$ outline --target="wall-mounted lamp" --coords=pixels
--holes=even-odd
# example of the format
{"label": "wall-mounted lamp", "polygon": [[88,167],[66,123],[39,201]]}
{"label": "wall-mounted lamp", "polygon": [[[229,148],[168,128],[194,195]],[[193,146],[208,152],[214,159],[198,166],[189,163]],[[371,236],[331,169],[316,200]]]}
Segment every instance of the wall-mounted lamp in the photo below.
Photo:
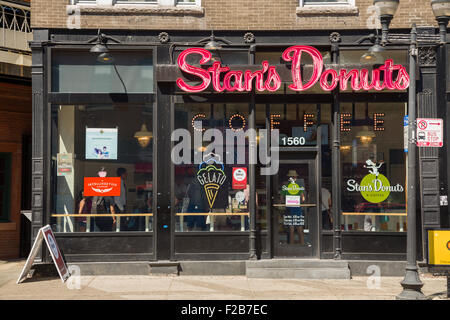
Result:
{"label": "wall-mounted lamp", "polygon": [[431,3],[432,9],[436,19],[437,20],[439,25],[440,41],[442,43],[446,43],[447,27],[448,24],[450,19],[450,0],[432,0]]}
{"label": "wall-mounted lamp", "polygon": [[385,46],[388,41],[389,26],[398,8],[399,4],[399,0],[374,0],[373,3],[377,8],[380,15],[380,20],[382,27],[382,36],[381,45]]}
{"label": "wall-mounted lamp", "polygon": [[223,47],[221,43],[221,42],[225,44],[231,44],[231,42],[223,38],[220,38],[215,36],[213,31],[211,31],[211,34],[209,38],[205,38],[200,40],[195,44],[204,44],[204,49],[209,50],[212,54],[211,62],[218,61],[220,61],[220,51]]}
{"label": "wall-mounted lamp", "polygon": [[220,61],[220,54],[219,50],[223,49],[222,48],[222,46],[218,41],[217,42],[213,32],[212,30],[211,33],[210,40],[205,44],[204,49],[205,49],[209,50],[212,54],[212,58],[211,59],[212,62],[216,61]]}
{"label": "wall-mounted lamp", "polygon": [[142,148],[144,148],[148,146],[152,137],[152,132],[148,131],[146,124],[142,124],[140,131],[137,131],[134,136],[138,141]]}
{"label": "wall-mounted lamp", "polygon": [[[212,58],[209,63],[211,64],[215,61],[220,61],[220,51],[223,47],[222,43],[228,45],[232,44],[232,42],[223,38],[217,37],[215,36],[213,31],[211,31],[211,35],[209,37],[201,39],[195,42],[189,43],[175,43],[175,42],[170,45],[169,50],[170,64],[174,64],[174,54],[176,46],[185,46],[196,47],[203,46],[205,50],[209,50],[212,54]],[[206,66],[209,64],[205,64]]]}
{"label": "wall-mounted lamp", "polygon": [[210,40],[205,44],[204,48],[208,50],[218,50],[222,49],[222,45],[217,41],[216,40],[215,36],[213,31],[211,31]]}
{"label": "wall-mounted lamp", "polygon": [[381,53],[385,51],[385,48],[380,45],[380,39],[377,34],[375,40],[375,44],[369,48],[367,52],[362,55],[360,59],[360,62],[364,64],[367,63],[378,63],[382,64],[384,62]]}
{"label": "wall-mounted lamp", "polygon": [[96,37],[91,38],[87,43],[91,43],[95,42],[95,46],[91,47],[90,52],[98,54],[97,61],[101,62],[102,63],[113,63],[114,59],[107,47],[107,43],[109,39],[110,40],[116,43],[120,43],[120,41],[114,38],[101,33],[100,29],[98,29],[98,33]]}

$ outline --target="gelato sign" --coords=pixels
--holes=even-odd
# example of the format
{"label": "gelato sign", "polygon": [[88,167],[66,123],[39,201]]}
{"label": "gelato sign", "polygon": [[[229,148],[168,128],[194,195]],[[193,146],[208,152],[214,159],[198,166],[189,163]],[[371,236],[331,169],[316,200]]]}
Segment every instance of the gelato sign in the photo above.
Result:
{"label": "gelato sign", "polygon": [[212,157],[211,158],[203,162],[199,165],[199,169],[197,173],[197,179],[202,187],[203,186],[210,208],[211,209],[213,208],[215,200],[220,188],[225,182],[227,178],[224,171],[224,164]]}
{"label": "gelato sign", "polygon": [[371,203],[379,203],[385,201],[389,196],[391,192],[403,192],[404,188],[399,184],[394,185],[396,186],[391,186],[389,181],[384,175],[379,172],[379,170],[383,163],[378,164],[378,165],[369,159],[363,167],[369,169],[369,174],[362,179],[361,183],[357,183],[354,179],[347,180],[347,191],[352,192],[360,192],[362,196],[366,200]]}

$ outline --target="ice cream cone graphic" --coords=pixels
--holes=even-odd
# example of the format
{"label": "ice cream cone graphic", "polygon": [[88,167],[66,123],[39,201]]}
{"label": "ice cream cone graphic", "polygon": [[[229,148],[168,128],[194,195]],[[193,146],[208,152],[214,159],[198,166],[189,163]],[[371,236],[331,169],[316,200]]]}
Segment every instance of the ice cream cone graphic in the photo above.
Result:
{"label": "ice cream cone graphic", "polygon": [[219,185],[214,183],[204,184],[204,188],[206,195],[210,208],[212,208],[214,204],[215,200],[216,197],[219,189]]}
{"label": "ice cream cone graphic", "polygon": [[213,208],[216,198],[221,186],[223,185],[226,179],[226,176],[224,171],[224,167],[223,163],[219,162],[214,159],[210,159],[207,161],[205,161],[200,164],[199,169],[197,173],[197,179],[204,189],[211,210]]}

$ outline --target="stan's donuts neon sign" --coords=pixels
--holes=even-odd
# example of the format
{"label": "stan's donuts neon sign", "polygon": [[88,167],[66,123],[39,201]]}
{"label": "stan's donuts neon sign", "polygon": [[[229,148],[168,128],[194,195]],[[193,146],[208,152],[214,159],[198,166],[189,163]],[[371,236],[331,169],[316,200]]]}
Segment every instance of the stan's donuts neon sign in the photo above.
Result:
{"label": "stan's donuts neon sign", "polygon": [[[309,89],[319,82],[321,88],[325,91],[331,91],[338,87],[342,90],[346,90],[349,84],[354,91],[365,90],[404,90],[409,87],[410,79],[406,68],[401,65],[395,65],[392,59],[385,60],[385,64],[372,70],[369,76],[369,69],[354,69],[348,70],[344,68],[339,70],[329,69],[324,70],[324,65],[322,55],[316,48],[308,46],[292,46],[285,50],[282,55],[283,60],[292,63],[291,70],[292,82],[288,87],[294,91],[304,91]],[[200,55],[200,66],[210,61],[212,57],[211,51],[201,48],[190,48],[181,52],[177,60],[178,66],[185,73],[198,77],[201,83],[197,85],[191,85],[185,82],[182,78],[178,78],[176,82],[180,89],[187,92],[196,93],[204,91],[212,84],[215,91],[220,92],[248,92],[252,90],[254,85],[257,91],[261,92],[265,91],[274,92],[280,89],[282,82],[275,66],[270,66],[268,61],[263,61],[260,70],[250,71],[232,70],[228,67],[222,66],[220,62],[216,61],[207,69],[190,65],[186,62],[186,58],[192,54]],[[301,65],[302,54],[307,54],[313,59],[313,68],[311,77],[305,84],[302,78]],[[394,72],[398,73],[394,80]]]}

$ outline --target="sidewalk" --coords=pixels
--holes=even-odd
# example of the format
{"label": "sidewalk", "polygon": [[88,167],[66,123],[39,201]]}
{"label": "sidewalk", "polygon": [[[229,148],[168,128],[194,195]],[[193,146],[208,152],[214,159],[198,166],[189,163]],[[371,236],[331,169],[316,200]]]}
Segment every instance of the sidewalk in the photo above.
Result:
{"label": "sidewalk", "polygon": [[[286,300],[392,300],[402,289],[400,285],[401,277],[382,277],[380,287],[375,289],[369,289],[367,285],[369,277],[355,277],[350,280],[310,280],[288,279],[249,279],[244,276],[99,276],[85,276],[62,283],[59,278],[46,278],[28,279],[17,286],[16,282],[25,261],[4,262],[0,261],[0,300],[30,299],[34,300],[45,299],[69,299],[73,300],[80,299],[97,300],[110,299],[134,299],[167,300],[177,299],[202,300],[274,300],[278,299]],[[446,278],[422,274],[421,278],[424,284],[423,293],[435,300],[445,299],[446,293]]]}

